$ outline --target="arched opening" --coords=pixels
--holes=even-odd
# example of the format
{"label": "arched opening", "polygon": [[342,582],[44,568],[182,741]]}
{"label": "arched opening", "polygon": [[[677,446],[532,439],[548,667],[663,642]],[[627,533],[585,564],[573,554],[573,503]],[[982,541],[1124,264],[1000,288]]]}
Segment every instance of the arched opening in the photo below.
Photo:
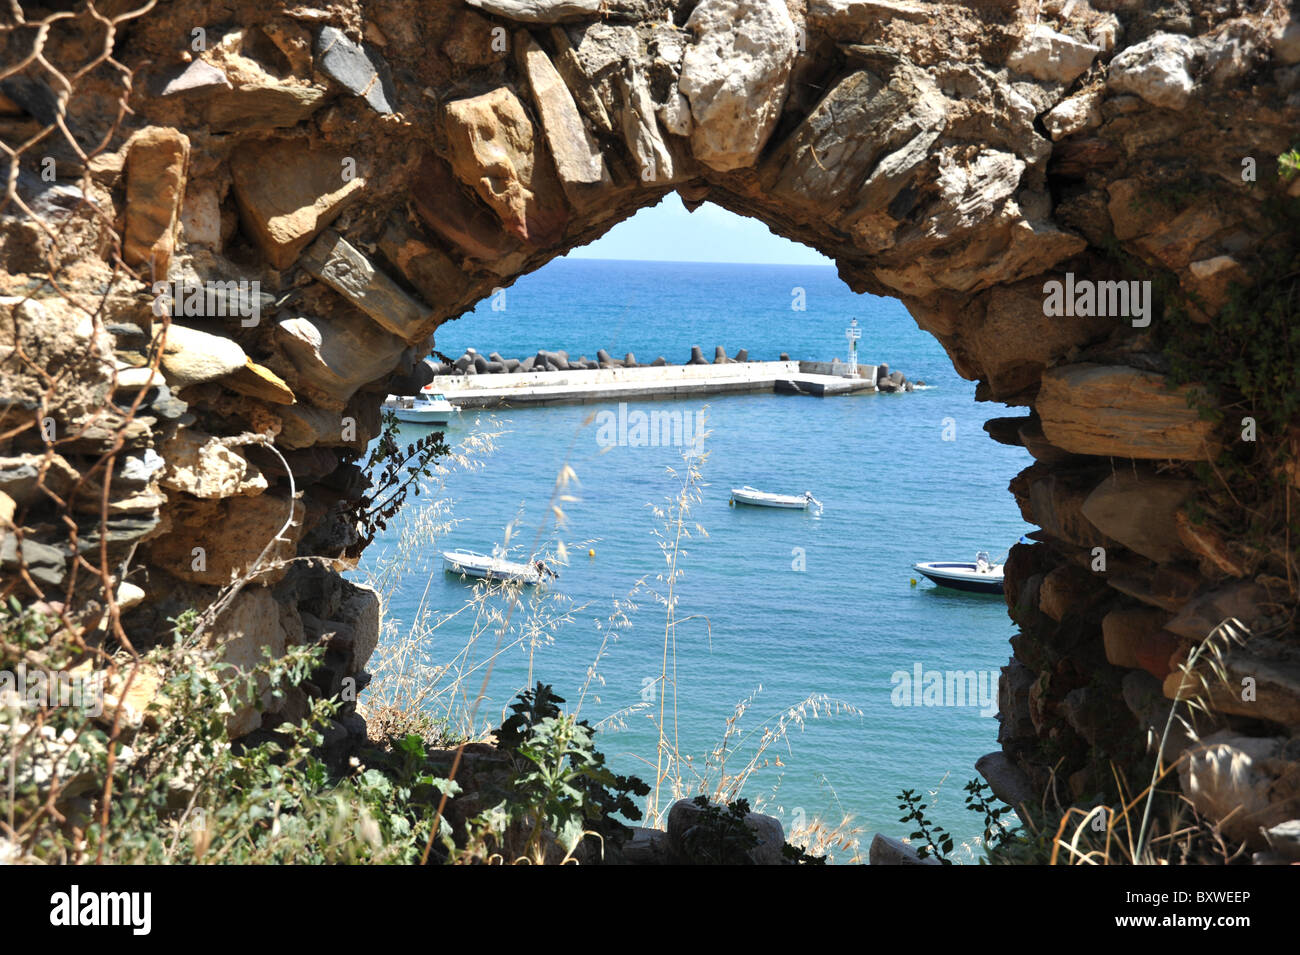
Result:
{"label": "arched opening", "polygon": [[[1233,618],[1258,640],[1233,646],[1224,672],[1256,695],[1210,693],[1212,747],[1179,746],[1180,786],[1204,817],[1253,851],[1265,851],[1264,831],[1296,816],[1288,728],[1300,721],[1293,655],[1297,590],[1291,512],[1298,471],[1293,341],[1295,24],[1284,9],[1096,9],[1086,4],[840,2],[468,0],[417,12],[400,3],[321,11],[269,5],[238,25],[181,23],[182,14],[113,14],[120,33],[84,10],[30,36],[50,49],[0,69],[0,122],[11,135],[4,202],[3,366],[14,396],[1,407],[5,594],[135,674],[190,611],[210,652],[233,664],[325,645],[326,663],[288,691],[229,709],[230,737],[269,732],[323,698],[362,687],[379,628],[378,599],[343,576],[366,534],[384,520],[361,467],[385,394],[421,387],[429,338],[502,288],[508,316],[556,259],[673,192],[689,207],[709,201],[826,253],[851,291],[896,300],[941,343],[954,371],[902,369],[952,386],[888,399],[929,445],[953,418],[950,484],[989,479],[959,456],[984,445],[968,402],[929,422],[909,415],[956,393],[1029,411],[987,424],[990,435],[1035,459],[1009,483],[1023,518],[1042,528],[1039,546],[1013,548],[1006,571],[1015,658],[1000,679],[999,758],[980,769],[1002,800],[1033,805],[1048,788],[1079,804],[1112,793],[1114,764],[1140,777],[1159,760],[1142,742],[1182,698],[1178,672]],[[84,51],[106,44],[148,80],[125,87],[115,59],[80,74]],[[1254,752],[1278,762],[1245,790],[1223,768]],[[586,348],[629,339],[618,300]],[[342,701],[332,733],[364,738],[355,698]],[[859,476],[892,469],[899,442],[855,461]],[[821,337],[805,313],[789,312],[785,335]],[[817,403],[823,415],[872,406],[862,398]],[[955,494],[951,534],[964,533],[965,499]],[[794,446],[801,424],[786,420],[780,439]]]}
{"label": "arched opening", "polygon": [[[922,384],[917,391],[819,398],[762,393],[620,400],[616,395],[536,406],[508,399],[487,411],[466,407],[446,429],[452,444],[478,429],[494,434],[493,452],[442,479],[375,541],[362,560],[362,572],[386,580],[388,626],[373,667],[382,673],[396,645],[428,665],[429,710],[463,715],[463,700],[487,689],[477,716],[482,727],[496,726],[514,695],[542,679],[600,728],[615,771],[651,776],[659,742],[661,695],[678,718],[668,729],[670,788],[747,798],[802,839],[810,822],[870,833],[893,819],[900,790],[943,782],[930,814],[968,846],[981,830],[961,804],[974,761],[997,746],[997,686],[1014,630],[1003,599],[936,588],[911,568],[920,560],[970,560],[980,549],[1003,555],[1028,530],[1005,486],[1032,459],[1022,450],[989,441],[973,383],[958,376],[939,342],[918,327],[898,300],[848,290],[829,260],[707,202],[689,213],[673,195],[617,225],[601,239],[524,276],[435,333],[436,351],[454,360],[469,350],[516,359],[561,349],[573,364],[598,352],[685,364],[694,345],[760,360],[844,360],[846,325],[858,319],[862,364],[886,363]],[[465,550],[552,561],[562,576],[544,594],[499,592],[444,568],[440,553]],[[743,484],[794,494],[809,488],[826,507],[819,515],[728,506],[732,488]],[[656,414],[708,427],[708,438],[695,448],[689,428],[661,445],[658,426],[641,438],[601,423]],[[664,672],[668,566],[682,572],[672,587],[671,672]],[[690,490],[679,547],[675,520],[684,486]],[[571,469],[558,525],[556,479]],[[430,429],[403,425],[402,445]],[[720,744],[731,750],[724,770],[714,751]],[[457,387],[455,374],[438,377],[439,388]],[[529,377],[497,373],[487,383]]]}

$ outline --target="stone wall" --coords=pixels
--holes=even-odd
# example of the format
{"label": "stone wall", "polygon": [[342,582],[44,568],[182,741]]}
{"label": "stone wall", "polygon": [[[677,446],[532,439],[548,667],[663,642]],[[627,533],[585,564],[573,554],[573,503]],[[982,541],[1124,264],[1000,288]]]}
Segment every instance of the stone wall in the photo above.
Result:
{"label": "stone wall", "polygon": [[[356,459],[376,430],[382,395],[419,386],[436,329],[487,295],[676,190],[690,209],[708,199],[832,255],[852,289],[899,297],[986,400],[1032,409],[1029,418],[989,422],[993,438],[1026,447],[1036,460],[1009,488],[1043,541],[1010,554],[1007,598],[1020,630],[1003,680],[996,784],[1003,795],[1039,794],[1051,782],[1080,800],[1110,784],[1107,762],[1141,764],[1147,727],[1163,718],[1176,664],[1225,617],[1237,616],[1254,634],[1228,661],[1229,675],[1256,681],[1251,701],[1220,693],[1215,736],[1184,765],[1183,786],[1212,817],[1249,798],[1231,825],[1257,843],[1261,826],[1296,816],[1294,727],[1300,723],[1293,550],[1276,525],[1223,533],[1235,517],[1209,514],[1215,460],[1241,438],[1235,420],[1206,421],[1169,359],[1171,344],[1217,322],[1233,288],[1265,280],[1267,255],[1290,240],[1274,219],[1289,199],[1276,167],[1300,121],[1300,25],[1266,0],[906,2],[899,0],[393,0],[303,6],[274,0],[179,0],[133,18],[131,0],[107,0],[116,33],[86,14],[53,24],[45,56],[67,75],[99,56],[63,99],[59,81],[37,63],[0,67],[0,129],[6,142],[25,143],[0,225],[1,488],[6,592],[49,603],[94,634],[110,592],[124,610],[116,640],[147,648],[181,608],[208,605],[235,576],[251,578],[211,631],[232,657],[322,638],[334,649],[316,692],[359,678],[377,637],[376,595],[341,580],[361,488]],[[1114,309],[1133,278],[1154,282],[1121,316],[1085,306],[1050,315],[1048,283],[1092,283]],[[166,281],[217,290],[159,315],[156,283]],[[1295,466],[1239,478],[1289,502]],[[6,63],[21,63],[38,31],[10,33]],[[1257,439],[1278,448],[1297,438],[1274,425]]]}

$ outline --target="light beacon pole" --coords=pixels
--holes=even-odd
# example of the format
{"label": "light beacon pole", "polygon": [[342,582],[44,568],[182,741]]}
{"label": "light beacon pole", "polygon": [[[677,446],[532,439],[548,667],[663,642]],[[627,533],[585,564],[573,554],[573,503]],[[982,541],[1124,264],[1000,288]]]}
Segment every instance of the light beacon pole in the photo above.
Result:
{"label": "light beacon pole", "polygon": [[857,342],[861,337],[862,332],[858,325],[857,319],[853,318],[850,325],[845,332],[845,336],[848,342],[849,350],[849,368],[848,377],[858,378]]}

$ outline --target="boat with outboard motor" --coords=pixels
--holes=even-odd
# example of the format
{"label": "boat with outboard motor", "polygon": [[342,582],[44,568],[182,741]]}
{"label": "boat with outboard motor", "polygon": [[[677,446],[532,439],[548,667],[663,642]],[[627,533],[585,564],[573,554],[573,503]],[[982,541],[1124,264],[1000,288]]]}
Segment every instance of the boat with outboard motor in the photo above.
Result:
{"label": "boat with outboard motor", "polygon": [[973,593],[1000,594],[1004,593],[1004,565],[990,560],[988,552],[980,551],[973,562],[929,561],[915,563],[912,568],[939,586]]}
{"label": "boat with outboard motor", "polygon": [[809,490],[800,495],[788,495],[762,491],[747,485],[740,488],[732,488],[731,503],[773,508],[800,509],[816,508],[819,512],[822,508],[822,503],[815,498]]}
{"label": "boat with outboard motor", "polygon": [[558,578],[559,574],[540,559],[529,563],[518,562],[465,550],[442,552],[445,571],[470,578],[509,581],[532,585],[536,585]]}

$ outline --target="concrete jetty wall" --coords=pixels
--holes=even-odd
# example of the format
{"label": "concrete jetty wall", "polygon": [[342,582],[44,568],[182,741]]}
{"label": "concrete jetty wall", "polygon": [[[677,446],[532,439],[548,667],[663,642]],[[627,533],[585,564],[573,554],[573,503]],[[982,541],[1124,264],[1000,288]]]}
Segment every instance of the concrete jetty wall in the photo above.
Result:
{"label": "concrete jetty wall", "polygon": [[849,367],[839,362],[836,374],[830,374],[831,363],[788,361],[731,362],[716,364],[647,366],[481,375],[440,375],[433,378],[432,387],[460,407],[481,408],[503,405],[570,403],[638,399],[688,398],[713,394],[780,391],[824,395],[877,390],[877,365],[859,365],[860,378],[844,377]]}

